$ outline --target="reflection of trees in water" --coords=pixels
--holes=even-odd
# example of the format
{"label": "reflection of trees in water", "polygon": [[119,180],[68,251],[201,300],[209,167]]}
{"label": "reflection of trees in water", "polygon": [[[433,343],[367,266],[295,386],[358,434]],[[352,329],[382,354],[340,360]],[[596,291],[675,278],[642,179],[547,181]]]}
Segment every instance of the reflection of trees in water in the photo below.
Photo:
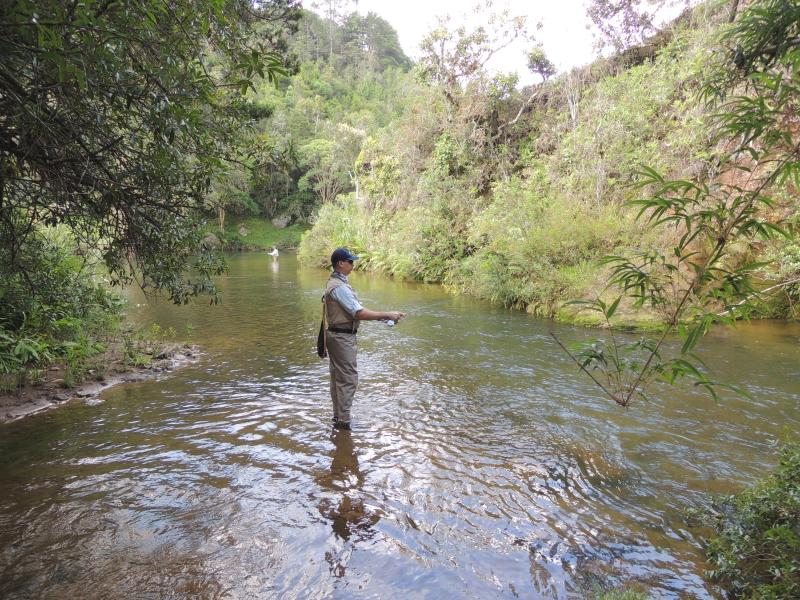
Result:
{"label": "reflection of trees in water", "polygon": [[359,492],[365,478],[359,468],[358,459],[351,432],[347,431],[338,431],[333,434],[332,440],[335,445],[330,471],[319,478],[319,484],[324,489],[342,493],[340,497],[326,497],[321,500],[318,506],[320,514],[330,521],[335,535],[348,542],[352,534],[357,534],[360,539],[371,537],[374,533],[372,528],[380,519],[380,514],[367,508]]}

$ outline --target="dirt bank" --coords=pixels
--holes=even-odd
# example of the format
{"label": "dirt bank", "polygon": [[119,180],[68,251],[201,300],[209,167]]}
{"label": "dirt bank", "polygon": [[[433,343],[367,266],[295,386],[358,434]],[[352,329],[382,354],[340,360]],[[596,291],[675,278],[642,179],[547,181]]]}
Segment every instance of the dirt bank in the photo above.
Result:
{"label": "dirt bank", "polygon": [[9,393],[0,394],[0,424],[9,422],[63,405],[71,401],[79,400],[90,402],[103,391],[120,383],[146,380],[157,374],[174,371],[195,362],[199,355],[198,347],[175,344],[162,350],[143,365],[132,365],[124,360],[119,347],[111,346],[102,356],[94,357],[92,361],[103,367],[88,370],[84,381],[70,388],[65,386],[64,366],[59,364],[51,365],[42,375],[43,381],[36,385],[29,385]]}

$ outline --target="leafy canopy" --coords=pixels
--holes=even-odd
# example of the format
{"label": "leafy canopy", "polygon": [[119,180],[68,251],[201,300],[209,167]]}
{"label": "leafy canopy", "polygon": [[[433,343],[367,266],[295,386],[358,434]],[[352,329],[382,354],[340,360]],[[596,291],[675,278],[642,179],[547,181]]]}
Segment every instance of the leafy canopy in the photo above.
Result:
{"label": "leafy canopy", "polygon": [[[84,247],[99,249],[115,284],[137,280],[147,292],[165,291],[177,304],[204,292],[216,294],[210,276],[225,268],[221,261],[200,248],[198,216],[204,194],[224,162],[237,159],[234,143],[247,117],[242,98],[257,76],[273,81],[284,72],[284,56],[274,51],[283,30],[293,30],[300,15],[295,0],[275,0],[255,4],[242,0],[200,0],[188,3],[159,0],[89,0],[69,3],[56,0],[18,0],[2,4],[0,18],[0,270],[25,276],[24,247],[40,227],[64,224]],[[272,34],[248,38],[246,31],[255,23]],[[190,265],[196,268],[197,277],[188,280],[183,275]]]}

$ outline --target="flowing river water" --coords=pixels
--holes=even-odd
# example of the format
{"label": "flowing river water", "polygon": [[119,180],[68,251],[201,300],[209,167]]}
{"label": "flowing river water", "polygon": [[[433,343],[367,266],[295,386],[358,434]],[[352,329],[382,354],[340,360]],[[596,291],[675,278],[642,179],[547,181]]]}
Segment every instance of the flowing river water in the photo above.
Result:
{"label": "flowing river water", "polygon": [[145,328],[154,322],[185,335],[187,321],[203,351],[199,361],[183,370],[142,383],[120,385],[101,394],[102,403],[80,401],[0,428],[0,597],[7,599],[253,598],[322,599],[580,598],[582,589],[636,580],[663,598],[719,598],[721,593],[703,579],[702,536],[709,532],[686,525],[681,510],[703,505],[709,493],[732,493],[769,472],[776,460],[769,441],[799,429],[800,327],[762,321],[712,332],[702,343],[702,355],[723,381],[746,387],[755,399],[723,398],[718,404],[701,392],[668,392],[625,411],[603,398],[552,341],[550,329],[568,344],[598,333],[551,322],[474,299],[448,296],[441,288],[355,272],[351,278],[366,307],[409,313],[396,327],[366,322],[358,336],[361,383],[355,400],[353,432],[331,430],[326,363],[313,352],[327,272],[301,266],[292,255],[245,254],[231,257],[222,305],[175,307],[164,301],[151,306],[133,294],[128,318]]}

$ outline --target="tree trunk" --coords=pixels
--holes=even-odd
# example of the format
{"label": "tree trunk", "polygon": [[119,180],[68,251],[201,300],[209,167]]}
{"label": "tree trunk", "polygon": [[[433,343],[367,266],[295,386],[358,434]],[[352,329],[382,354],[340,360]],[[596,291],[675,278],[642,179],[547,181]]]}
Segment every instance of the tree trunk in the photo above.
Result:
{"label": "tree trunk", "polygon": [[730,8],[730,12],[728,22],[731,23],[734,21],[737,13],[739,2],[739,0],[732,0]]}

